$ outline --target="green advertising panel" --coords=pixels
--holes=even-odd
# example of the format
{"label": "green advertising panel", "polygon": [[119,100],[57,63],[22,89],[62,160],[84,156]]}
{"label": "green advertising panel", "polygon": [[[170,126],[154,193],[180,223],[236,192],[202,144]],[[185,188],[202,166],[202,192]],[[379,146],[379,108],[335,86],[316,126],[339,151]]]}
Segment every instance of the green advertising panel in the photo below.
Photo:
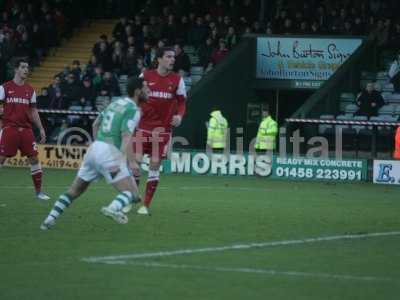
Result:
{"label": "green advertising panel", "polygon": [[[367,160],[346,160],[303,158],[279,157],[272,157],[269,155],[233,154],[215,154],[199,152],[173,152],[168,159],[164,161],[162,168],[162,172],[167,173],[181,173],[197,175],[248,176],[268,177],[273,179],[296,180],[318,180],[351,182],[352,181],[367,181]],[[141,167],[146,171],[148,168],[148,163],[144,162]]]}
{"label": "green advertising panel", "polygon": [[340,181],[363,181],[367,180],[367,161],[363,160],[345,160],[323,159],[297,158],[286,158],[276,157],[274,160],[272,178],[289,179],[319,180]]}

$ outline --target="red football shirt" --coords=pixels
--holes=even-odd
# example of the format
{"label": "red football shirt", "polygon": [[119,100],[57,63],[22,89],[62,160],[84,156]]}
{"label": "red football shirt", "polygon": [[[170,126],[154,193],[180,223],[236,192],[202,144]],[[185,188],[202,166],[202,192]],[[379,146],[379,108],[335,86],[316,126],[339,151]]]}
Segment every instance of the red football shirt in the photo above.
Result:
{"label": "red football shirt", "polygon": [[161,126],[167,132],[171,131],[171,125],[172,117],[177,114],[183,117],[185,110],[186,88],[183,80],[177,73],[170,73],[165,76],[160,75],[156,70],[149,70],[144,72],[141,76],[147,84],[150,90],[149,99],[141,105],[141,109],[142,113],[138,128],[141,129],[150,131]]}
{"label": "red football shirt", "polygon": [[36,95],[34,89],[28,84],[18,85],[12,80],[3,84],[0,88],[0,102],[4,102],[3,123],[3,127],[9,126],[10,127],[15,127],[32,128],[31,107],[32,106],[36,105]]}

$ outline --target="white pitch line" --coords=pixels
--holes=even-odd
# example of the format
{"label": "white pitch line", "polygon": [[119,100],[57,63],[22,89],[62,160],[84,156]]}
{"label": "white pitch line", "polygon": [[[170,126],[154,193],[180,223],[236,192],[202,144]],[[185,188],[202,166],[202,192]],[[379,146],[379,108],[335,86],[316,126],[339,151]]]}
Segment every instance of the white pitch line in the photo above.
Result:
{"label": "white pitch line", "polygon": [[137,253],[122,255],[103,256],[95,257],[88,257],[81,259],[86,262],[99,262],[116,260],[137,259],[141,258],[160,257],[194,254],[197,253],[208,253],[235,250],[240,250],[258,248],[263,248],[281,246],[305,244],[321,242],[327,241],[346,240],[361,239],[374,237],[395,236],[400,235],[400,231],[392,231],[390,232],[384,232],[360,234],[344,235],[328,236],[291,240],[273,241],[261,243],[237,244],[218,247],[212,247],[192,249],[183,249],[171,251],[165,251],[141,253]]}
{"label": "white pitch line", "polygon": [[331,279],[366,281],[370,282],[372,281],[391,282],[395,282],[400,281],[397,279],[383,277],[369,276],[360,276],[341,274],[317,273],[310,272],[288,271],[280,271],[268,269],[242,268],[218,267],[208,267],[195,265],[177,264],[171,264],[151,262],[123,261],[105,261],[101,263],[110,264],[115,264],[132,265],[144,267],[161,268],[192,270],[215,272],[243,273],[258,274],[273,276],[308,277]]}

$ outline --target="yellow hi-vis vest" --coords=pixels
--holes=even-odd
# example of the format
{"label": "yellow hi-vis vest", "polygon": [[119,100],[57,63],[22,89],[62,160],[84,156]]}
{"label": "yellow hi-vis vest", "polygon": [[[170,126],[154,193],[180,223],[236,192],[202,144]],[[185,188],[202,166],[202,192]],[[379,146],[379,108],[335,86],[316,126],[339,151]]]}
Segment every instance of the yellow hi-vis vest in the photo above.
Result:
{"label": "yellow hi-vis vest", "polygon": [[269,117],[264,118],[260,124],[259,127],[256,139],[255,149],[260,150],[274,150],[276,147],[276,136],[278,132],[278,126],[277,122],[273,120],[271,116],[267,116]]}
{"label": "yellow hi-vis vest", "polygon": [[223,117],[220,111],[214,111],[210,113],[211,117],[208,124],[207,139],[207,145],[214,149],[224,149],[226,145],[226,139],[228,124],[227,120]]}

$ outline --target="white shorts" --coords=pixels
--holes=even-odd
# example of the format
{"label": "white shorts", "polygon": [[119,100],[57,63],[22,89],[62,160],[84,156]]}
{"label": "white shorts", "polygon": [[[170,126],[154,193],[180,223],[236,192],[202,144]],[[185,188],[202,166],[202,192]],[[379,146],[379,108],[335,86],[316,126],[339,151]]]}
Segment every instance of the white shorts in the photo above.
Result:
{"label": "white shorts", "polygon": [[78,172],[77,176],[86,182],[90,182],[100,177],[100,176],[104,177],[107,183],[113,183],[130,176],[127,164],[127,161],[122,152],[113,145],[100,141],[95,141],[88,149],[81,166]]}

